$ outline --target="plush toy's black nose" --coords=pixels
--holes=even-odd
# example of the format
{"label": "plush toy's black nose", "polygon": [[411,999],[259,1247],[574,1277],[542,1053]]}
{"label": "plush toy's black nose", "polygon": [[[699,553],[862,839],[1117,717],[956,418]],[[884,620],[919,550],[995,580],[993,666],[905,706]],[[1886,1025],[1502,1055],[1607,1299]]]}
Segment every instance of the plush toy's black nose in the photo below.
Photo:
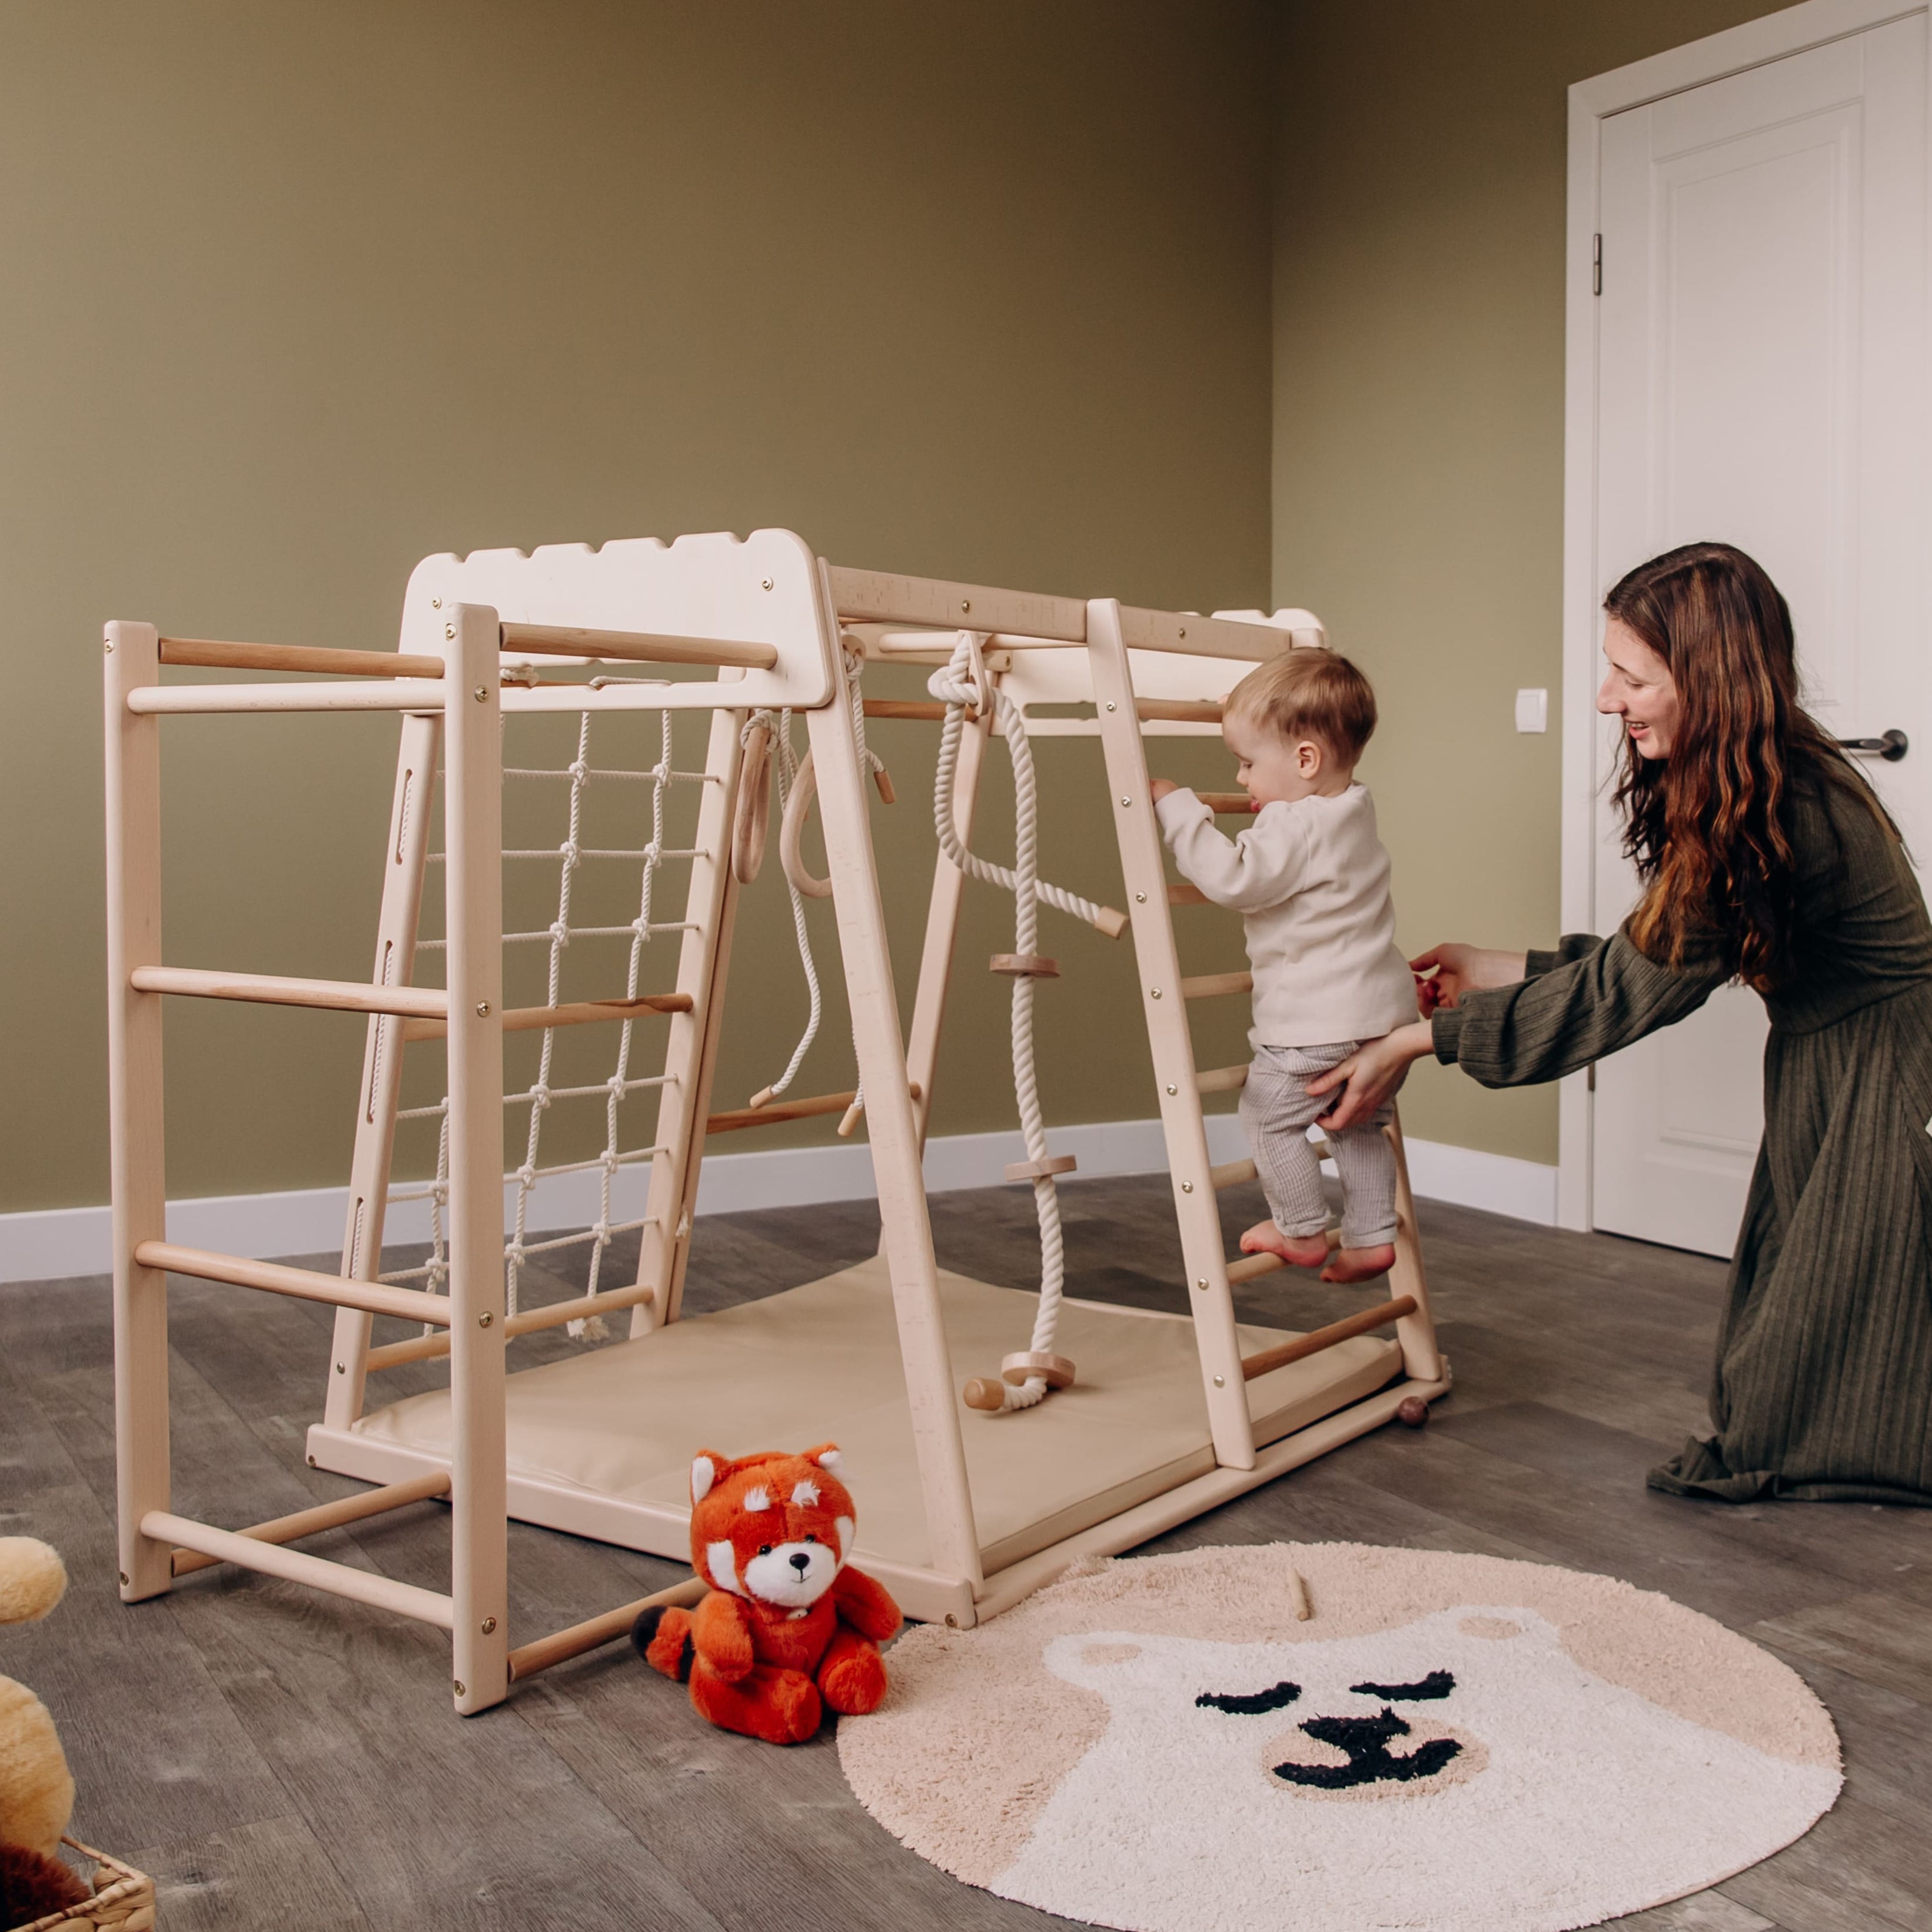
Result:
{"label": "plush toy's black nose", "polygon": [[792,1565],[801,1575],[809,1568],[810,1558],[808,1553],[801,1551],[794,1553],[789,1559]]}

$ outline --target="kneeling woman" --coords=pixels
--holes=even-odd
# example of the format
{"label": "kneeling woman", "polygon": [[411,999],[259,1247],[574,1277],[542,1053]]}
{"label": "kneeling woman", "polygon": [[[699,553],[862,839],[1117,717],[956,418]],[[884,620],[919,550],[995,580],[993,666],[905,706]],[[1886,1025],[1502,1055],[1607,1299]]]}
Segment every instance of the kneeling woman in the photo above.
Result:
{"label": "kneeling woman", "polygon": [[1786,602],[1756,562],[1729,545],[1696,544],[1631,572],[1606,599],[1607,673],[1598,707],[1625,719],[1625,761],[1616,797],[1645,896],[1616,935],[1566,938],[1555,953],[1510,954],[1444,944],[1418,958],[1426,1018],[1371,1043],[1310,1088],[1337,1090],[1336,1125],[1371,1113],[1400,1084],[1412,1061],[1431,1052],[1492,1087],[1556,1079],[1687,1016],[1720,986],[1738,980],[1762,995],[1771,1022],[1764,1070],[1766,1126],[1730,1278],[1710,1405],[1716,1432],[1650,1473],[1654,1488],[1736,1502],[1772,1496],[1932,1504],[1932,925],[1894,825],[1860,775],[1798,701],[1792,634]]}

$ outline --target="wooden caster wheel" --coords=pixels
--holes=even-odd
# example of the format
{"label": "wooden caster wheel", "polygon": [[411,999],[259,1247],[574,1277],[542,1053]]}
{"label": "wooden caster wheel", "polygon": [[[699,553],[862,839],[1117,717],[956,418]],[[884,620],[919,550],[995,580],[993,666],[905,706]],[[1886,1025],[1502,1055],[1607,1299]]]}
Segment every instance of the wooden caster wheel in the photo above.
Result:
{"label": "wooden caster wheel", "polygon": [[1399,1405],[1396,1412],[1396,1419],[1410,1428],[1420,1428],[1426,1425],[1430,1418],[1430,1406],[1426,1401],[1419,1396],[1412,1396],[1403,1400]]}

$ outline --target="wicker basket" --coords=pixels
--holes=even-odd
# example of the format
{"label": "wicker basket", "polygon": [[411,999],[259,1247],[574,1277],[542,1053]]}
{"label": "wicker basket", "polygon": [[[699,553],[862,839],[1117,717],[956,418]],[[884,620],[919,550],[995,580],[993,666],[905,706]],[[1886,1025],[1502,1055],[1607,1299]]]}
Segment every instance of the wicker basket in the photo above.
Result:
{"label": "wicker basket", "polygon": [[22,1932],[78,1932],[83,1928],[111,1928],[111,1932],[153,1932],[156,1924],[154,1884],[152,1878],[70,1837],[64,1836],[62,1842],[94,1863],[91,1880],[95,1888],[94,1897],[64,1912],[42,1918],[20,1929]]}

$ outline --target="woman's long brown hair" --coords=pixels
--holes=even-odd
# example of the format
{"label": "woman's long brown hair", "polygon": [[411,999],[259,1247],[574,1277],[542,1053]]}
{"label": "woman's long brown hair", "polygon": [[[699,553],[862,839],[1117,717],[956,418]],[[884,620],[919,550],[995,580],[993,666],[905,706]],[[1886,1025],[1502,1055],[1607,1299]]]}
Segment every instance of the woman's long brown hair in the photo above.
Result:
{"label": "woman's long brown hair", "polygon": [[1665,661],[1681,701],[1680,719],[1667,758],[1645,759],[1628,738],[1615,801],[1626,816],[1624,848],[1647,889],[1625,929],[1640,951],[1676,970],[1691,953],[1711,958],[1761,993],[1790,978],[1799,913],[1791,826],[1796,788],[1807,778],[1843,785],[1898,835],[1870,790],[1800,700],[1792,621],[1786,601],[1760,565],[1734,546],[1703,542],[1672,550],[1633,570],[1610,592],[1604,608]]}

